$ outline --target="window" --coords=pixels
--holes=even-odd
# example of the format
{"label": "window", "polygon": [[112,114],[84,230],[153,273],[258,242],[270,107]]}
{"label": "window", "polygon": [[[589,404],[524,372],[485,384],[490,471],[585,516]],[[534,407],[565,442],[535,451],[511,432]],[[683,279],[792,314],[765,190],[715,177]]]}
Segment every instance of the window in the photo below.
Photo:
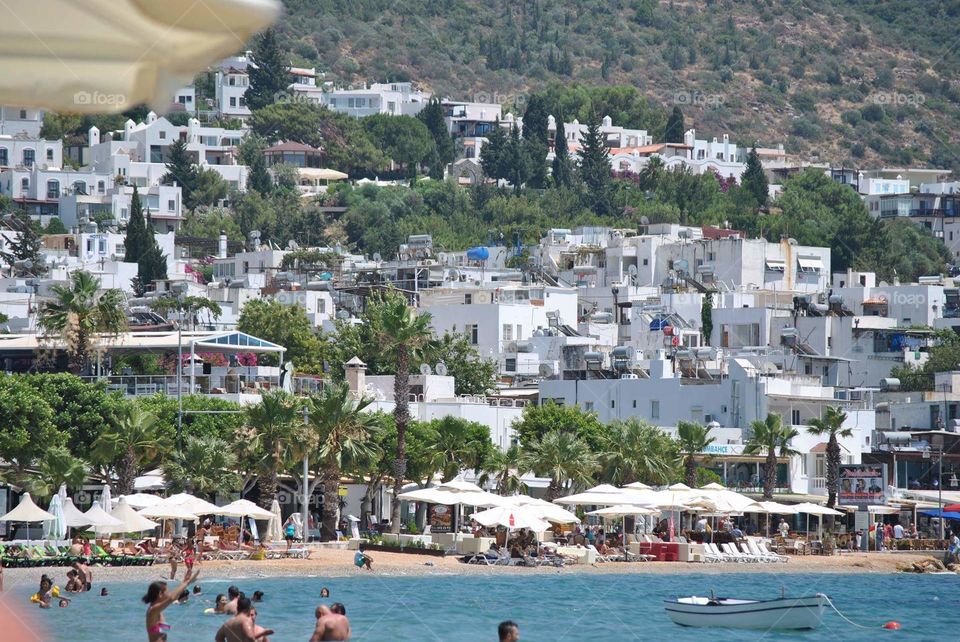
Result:
{"label": "window", "polygon": [[245,100],[245,96],[240,96],[239,99],[239,106],[242,108],[246,106]]}
{"label": "window", "polygon": [[52,179],[47,181],[47,199],[55,199],[59,197],[60,193],[60,185],[58,180]]}
{"label": "window", "polygon": [[175,212],[176,210],[176,203],[175,199],[169,199],[168,201],[168,205],[167,210],[171,212]]}
{"label": "window", "polygon": [[503,341],[511,341],[513,338],[513,328],[511,324],[503,324]]}
{"label": "window", "polygon": [[650,261],[646,258],[644,258],[643,261],[642,265],[644,266],[648,266],[649,262]]}
{"label": "window", "polygon": [[800,411],[797,409],[793,409],[791,412],[791,423],[794,425],[801,425]]}
{"label": "window", "polygon": [[610,404],[611,409],[612,409],[616,408],[616,404],[615,400],[611,399]]}
{"label": "window", "polygon": [[87,195],[87,188],[85,183],[81,181],[77,181],[73,183],[73,190],[74,194],[83,195]]}
{"label": "window", "polygon": [[100,180],[102,181],[98,181],[97,186],[97,190],[99,194],[104,194],[105,192],[105,181]]}
{"label": "window", "polygon": [[465,326],[465,333],[467,334],[469,341],[471,345],[478,345],[478,326],[475,324],[469,324]]}
{"label": "window", "polygon": [[125,220],[124,221],[128,219],[128,208],[125,207],[120,209],[120,216],[121,220]]}
{"label": "window", "polygon": [[19,118],[24,121],[27,117],[27,112],[25,109],[21,109],[19,113]]}
{"label": "window", "polygon": [[506,372],[516,372],[517,364],[517,358],[506,358],[504,362],[504,367]]}
{"label": "window", "polygon": [[468,293],[464,295],[464,304],[467,305],[471,305],[472,303],[472,294]]}
{"label": "window", "polygon": [[47,148],[46,151],[46,157],[47,161],[53,161],[54,159],[54,152],[53,148]]}
{"label": "window", "polygon": [[523,327],[521,324],[517,324],[516,327],[515,336],[517,340],[518,340],[522,339],[523,335]]}
{"label": "window", "polygon": [[320,298],[322,299],[318,299],[317,306],[317,312],[320,314],[325,314],[325,299]]}
{"label": "window", "polygon": [[21,191],[26,192],[28,191],[30,186],[29,183],[29,178],[25,177],[21,179]]}
{"label": "window", "polygon": [[164,131],[160,131],[159,133],[159,137],[161,140],[165,140],[166,138],[166,132]]}
{"label": "window", "polygon": [[589,401],[584,403],[584,407],[585,411],[590,412],[594,411],[594,403]]}
{"label": "window", "polygon": [[35,160],[35,150],[31,149],[24,149],[22,155],[22,164],[26,167],[33,167]]}
{"label": "window", "polygon": [[236,107],[237,105],[237,101],[236,97],[230,97],[230,106],[232,107]]}
{"label": "window", "polygon": [[632,407],[635,408],[637,407],[637,400],[634,399],[632,402]]}
{"label": "window", "polygon": [[8,150],[4,147],[0,147],[0,166],[8,166]]}
{"label": "window", "polygon": [[651,419],[657,420],[660,419],[660,404],[659,400],[651,400],[651,408],[650,413]]}

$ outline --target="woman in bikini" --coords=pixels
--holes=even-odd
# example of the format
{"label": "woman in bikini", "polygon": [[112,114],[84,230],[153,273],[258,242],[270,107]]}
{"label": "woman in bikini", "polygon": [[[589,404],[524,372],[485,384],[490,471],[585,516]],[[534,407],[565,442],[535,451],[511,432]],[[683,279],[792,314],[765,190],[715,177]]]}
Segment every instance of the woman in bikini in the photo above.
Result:
{"label": "woman in bikini", "polygon": [[162,581],[156,581],[151,583],[146,594],[142,599],[148,606],[146,613],[146,628],[148,635],[148,642],[165,642],[167,638],[167,632],[171,627],[164,622],[163,611],[175,601],[179,595],[193,583],[199,574],[199,569],[191,573],[187,573],[184,581],[177,587],[172,590],[168,590],[167,583]]}

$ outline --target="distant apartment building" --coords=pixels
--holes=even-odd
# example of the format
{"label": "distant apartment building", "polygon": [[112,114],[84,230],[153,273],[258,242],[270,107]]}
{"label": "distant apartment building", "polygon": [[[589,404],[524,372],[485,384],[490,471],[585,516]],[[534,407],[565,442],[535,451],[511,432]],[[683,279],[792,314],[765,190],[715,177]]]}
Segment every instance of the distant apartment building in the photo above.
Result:
{"label": "distant apartment building", "polygon": [[35,139],[39,139],[43,121],[43,111],[38,109],[13,106],[0,106],[0,136],[17,136]]}
{"label": "distant apartment building", "polygon": [[357,88],[335,89],[328,86],[320,87],[296,82],[290,85],[290,90],[301,99],[324,105],[331,110],[346,114],[358,118],[376,114],[415,116],[425,107],[431,95],[415,88],[411,82],[389,83],[375,83]]}

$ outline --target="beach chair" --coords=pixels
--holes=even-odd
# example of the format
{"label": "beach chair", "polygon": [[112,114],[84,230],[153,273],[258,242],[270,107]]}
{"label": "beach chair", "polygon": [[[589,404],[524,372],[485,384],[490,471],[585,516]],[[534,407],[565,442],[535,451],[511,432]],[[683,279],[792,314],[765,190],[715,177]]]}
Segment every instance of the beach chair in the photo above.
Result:
{"label": "beach chair", "polygon": [[587,549],[591,551],[595,554],[595,558],[596,562],[603,563],[613,561],[614,556],[607,555],[601,554],[594,544],[587,545]]}
{"label": "beach chair", "polygon": [[308,559],[311,553],[310,549],[303,547],[299,548],[292,548],[288,551],[286,551],[286,556],[290,558],[299,559]]}
{"label": "beach chair", "polygon": [[749,545],[745,542],[738,543],[733,543],[732,545],[734,549],[742,553],[748,560],[752,562],[767,563],[773,561],[769,558],[761,554],[751,551]]}
{"label": "beach chair", "polygon": [[768,562],[782,562],[786,561],[786,556],[780,556],[774,553],[764,553],[759,547],[755,541],[747,538],[741,546],[746,546],[749,551],[754,555],[758,557],[763,561]]}
{"label": "beach chair", "polygon": [[725,561],[721,555],[709,544],[703,544],[703,561],[706,563],[719,563]]}
{"label": "beach chair", "polygon": [[748,561],[744,555],[732,547],[731,543],[726,543],[721,545],[720,544],[720,549],[727,560],[743,563]]}
{"label": "beach chair", "polygon": [[780,562],[785,562],[789,561],[789,556],[783,555],[769,551],[764,540],[761,539],[756,542],[756,544],[760,552],[778,558]]}

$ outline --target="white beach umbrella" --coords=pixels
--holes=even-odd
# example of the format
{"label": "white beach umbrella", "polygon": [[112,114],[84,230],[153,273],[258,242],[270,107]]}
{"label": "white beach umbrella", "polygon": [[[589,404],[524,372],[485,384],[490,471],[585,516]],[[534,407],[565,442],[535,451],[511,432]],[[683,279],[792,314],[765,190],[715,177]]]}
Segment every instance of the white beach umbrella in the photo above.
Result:
{"label": "white beach umbrella", "polygon": [[89,522],[85,516],[73,503],[72,498],[68,497],[62,502],[62,508],[66,525],[69,528],[76,528],[88,526]]}
{"label": "white beach umbrella", "polygon": [[524,506],[530,508],[542,518],[552,523],[561,524],[580,523],[581,520],[573,513],[545,500],[524,495],[502,497],[504,506]]}
{"label": "white beach umbrella", "polygon": [[0,4],[0,65],[5,71],[0,77],[0,104],[40,107],[68,113],[118,112],[143,103],[165,107],[174,91],[190,82],[196,73],[205,69],[209,64],[242,48],[251,35],[268,25],[278,15],[280,4],[272,0],[8,0]]}
{"label": "white beach umbrella", "polygon": [[53,515],[39,507],[34,503],[29,493],[23,493],[17,506],[12,510],[0,517],[0,521],[35,523],[54,519]]}
{"label": "white beach umbrella", "polygon": [[625,489],[644,490],[652,490],[652,487],[648,485],[641,482],[633,482],[624,486]]}
{"label": "white beach umbrella", "polygon": [[221,514],[227,516],[269,520],[275,516],[272,512],[265,509],[246,499],[240,499],[228,504],[220,507]]}
{"label": "white beach umbrella", "polygon": [[543,532],[550,528],[550,524],[546,521],[539,517],[526,506],[499,506],[475,513],[469,516],[482,525],[489,527],[503,526],[511,530],[527,528],[535,532]]}
{"label": "white beach umbrella", "polygon": [[64,515],[62,501],[59,494],[54,494],[51,499],[48,509],[49,513],[54,516],[54,520],[48,520],[43,522],[43,538],[47,540],[63,540],[66,536],[67,527]]}
{"label": "white beach umbrella", "polygon": [[182,520],[195,522],[199,520],[197,514],[192,512],[186,505],[161,503],[138,511],[139,515],[146,518],[157,519]]}
{"label": "white beach umbrella", "polygon": [[177,506],[196,516],[211,514],[218,515],[223,514],[220,507],[207,501],[187,493],[178,493],[166,498],[154,505],[154,507],[165,506]]}
{"label": "white beach umbrella", "polygon": [[272,502],[270,511],[272,516],[268,524],[267,535],[267,541],[280,541],[283,539],[282,526],[282,514],[278,499],[274,499]]}
{"label": "white beach umbrella", "polygon": [[118,530],[108,530],[95,529],[99,532],[142,532],[152,530],[158,526],[159,524],[138,513],[127,503],[126,498],[122,497],[110,515],[121,522],[121,526],[111,528],[117,528]]}
{"label": "white beach umbrella", "polygon": [[801,503],[792,506],[799,513],[807,515],[807,531],[809,534],[809,516],[814,515],[818,516],[818,535],[819,537],[824,515],[843,516],[842,512],[821,505],[810,503]]}
{"label": "white beach umbrella", "polygon": [[104,484],[99,501],[99,505],[103,510],[105,512],[109,514],[109,512],[112,508],[111,497],[111,490],[109,484]]}
{"label": "white beach umbrella", "polygon": [[102,528],[121,527],[123,523],[118,520],[102,509],[98,504],[94,504],[84,515],[87,520],[89,525],[95,529]]}
{"label": "white beach umbrella", "polygon": [[117,505],[122,498],[127,505],[134,509],[141,509],[156,505],[165,499],[157,495],[145,493],[135,493],[128,495],[122,495],[118,498],[113,500],[113,504]]}
{"label": "white beach umbrella", "polygon": [[792,505],[787,505],[771,501],[761,501],[750,505],[744,508],[741,512],[748,513],[772,514],[787,515],[798,514],[799,511]]}
{"label": "white beach umbrella", "polygon": [[659,510],[641,506],[621,504],[602,508],[586,513],[587,515],[613,518],[617,518],[629,516],[640,516],[658,514]]}

